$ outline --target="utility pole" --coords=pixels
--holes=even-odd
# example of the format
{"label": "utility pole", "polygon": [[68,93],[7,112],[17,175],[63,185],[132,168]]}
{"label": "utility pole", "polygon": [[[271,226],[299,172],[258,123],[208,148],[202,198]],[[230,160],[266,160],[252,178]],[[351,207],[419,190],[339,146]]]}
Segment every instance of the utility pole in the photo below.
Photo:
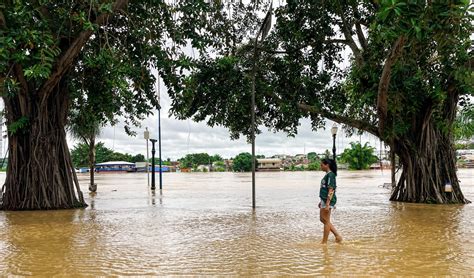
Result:
{"label": "utility pole", "polygon": [[255,187],[255,167],[256,169],[255,160],[255,128],[256,130],[255,121],[255,89],[257,67],[258,51],[258,41],[261,34],[261,41],[263,41],[268,34],[270,30],[271,26],[272,10],[272,2],[263,22],[258,31],[255,39],[254,46],[253,60],[252,79],[251,109],[251,133],[252,155],[252,208],[254,209],[256,208]]}

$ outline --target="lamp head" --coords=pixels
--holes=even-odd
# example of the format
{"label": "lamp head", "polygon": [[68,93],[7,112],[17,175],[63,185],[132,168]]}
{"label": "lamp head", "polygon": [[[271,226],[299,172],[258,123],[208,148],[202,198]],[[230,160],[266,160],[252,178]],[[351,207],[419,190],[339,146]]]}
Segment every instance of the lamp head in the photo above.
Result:
{"label": "lamp head", "polygon": [[331,132],[334,137],[337,133],[338,128],[336,124],[335,123],[331,129]]}

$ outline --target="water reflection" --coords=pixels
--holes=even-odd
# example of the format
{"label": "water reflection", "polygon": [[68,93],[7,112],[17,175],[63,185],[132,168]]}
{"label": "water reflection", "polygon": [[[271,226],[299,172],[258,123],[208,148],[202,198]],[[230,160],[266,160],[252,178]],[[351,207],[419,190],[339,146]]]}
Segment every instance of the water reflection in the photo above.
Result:
{"label": "water reflection", "polygon": [[47,276],[61,273],[62,269],[66,269],[70,268],[71,264],[70,258],[74,256],[74,253],[77,246],[78,233],[81,229],[70,224],[80,221],[82,210],[72,210],[68,211],[54,211],[47,214],[40,212],[8,212],[4,214],[7,228],[2,235],[2,239],[8,242],[9,247],[4,254],[4,263],[1,268],[7,270],[10,275],[30,275],[35,274],[36,270],[41,269],[41,274]]}
{"label": "water reflection", "polygon": [[95,210],[95,198],[97,194],[97,192],[89,192],[89,203],[88,203],[90,207],[91,210]]}
{"label": "water reflection", "polygon": [[156,193],[155,190],[149,190],[148,199],[148,204],[154,207],[156,206],[156,201],[158,198],[159,205],[162,206],[163,204],[163,194],[162,190],[156,190],[160,193]]}
{"label": "water reflection", "polygon": [[[317,172],[295,173],[257,173],[257,210],[251,208],[251,196],[250,175],[239,173],[175,174],[165,175],[168,185],[164,192],[151,192],[147,186],[146,175],[133,174],[119,175],[97,175],[98,193],[88,195],[89,208],[80,210],[35,212],[0,212],[0,253],[4,256],[0,263],[0,275],[76,276],[83,275],[235,275],[469,275],[474,265],[474,210],[474,206],[434,206],[388,202],[390,191],[378,186],[391,179],[388,173],[367,171],[363,172],[341,172],[338,178],[338,207],[333,213],[333,220],[345,237],[344,245],[335,244],[332,237],[328,245],[320,245],[322,231],[317,204],[318,182],[323,174]],[[461,170],[460,177],[463,190],[468,199],[474,200],[474,172]],[[81,176],[80,180],[83,192],[87,192],[88,176]]]}

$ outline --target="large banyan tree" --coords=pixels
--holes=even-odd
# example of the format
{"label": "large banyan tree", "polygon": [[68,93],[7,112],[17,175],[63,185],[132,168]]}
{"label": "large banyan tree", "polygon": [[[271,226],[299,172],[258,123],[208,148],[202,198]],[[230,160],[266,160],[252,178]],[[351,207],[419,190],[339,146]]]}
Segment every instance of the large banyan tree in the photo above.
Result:
{"label": "large banyan tree", "polygon": [[0,93],[4,102],[9,144],[9,161],[5,183],[2,189],[1,208],[8,210],[49,209],[86,207],[74,170],[66,140],[65,128],[71,107],[76,115],[95,113],[94,120],[114,122],[117,116],[123,116],[129,124],[139,125],[140,120],[158,106],[155,83],[158,73],[168,86],[179,83],[180,73],[189,68],[190,58],[181,50],[189,44],[199,51],[209,46],[219,48],[222,42],[233,41],[229,37],[216,35],[230,29],[220,5],[206,1],[172,1],[156,0],[138,1],[116,0],[34,0],[30,1],[4,0],[0,3]]}
{"label": "large banyan tree", "polygon": [[[308,0],[289,0],[274,10],[275,22],[270,33],[263,42],[259,37],[256,76],[256,119],[258,125],[295,134],[301,117],[310,117],[314,129],[323,128],[327,119],[343,124],[348,132],[361,131],[375,135],[390,146],[392,154],[398,156],[402,171],[390,199],[396,201],[428,203],[468,203],[461,191],[456,173],[456,160],[453,143],[453,124],[458,108],[466,103],[473,92],[471,36],[473,29],[469,0],[430,1]],[[222,125],[228,127],[233,138],[250,134],[251,84],[254,59],[254,41],[259,25],[255,25],[255,32],[248,36],[229,53],[225,52],[213,57],[204,57],[197,66],[198,70],[186,79],[184,89],[172,91],[173,113],[179,117],[205,121],[210,125]],[[452,183],[453,193],[444,192],[446,183]]]}

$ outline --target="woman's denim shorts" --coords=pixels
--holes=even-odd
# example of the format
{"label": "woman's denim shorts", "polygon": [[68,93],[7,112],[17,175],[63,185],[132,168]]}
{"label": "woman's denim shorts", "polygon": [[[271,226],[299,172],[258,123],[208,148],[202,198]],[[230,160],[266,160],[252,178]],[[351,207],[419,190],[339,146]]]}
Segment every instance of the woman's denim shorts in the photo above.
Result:
{"label": "woman's denim shorts", "polygon": [[[324,200],[320,199],[320,208],[324,209],[325,207],[326,209],[326,202]],[[330,208],[333,209],[335,208],[335,205],[330,205]]]}

